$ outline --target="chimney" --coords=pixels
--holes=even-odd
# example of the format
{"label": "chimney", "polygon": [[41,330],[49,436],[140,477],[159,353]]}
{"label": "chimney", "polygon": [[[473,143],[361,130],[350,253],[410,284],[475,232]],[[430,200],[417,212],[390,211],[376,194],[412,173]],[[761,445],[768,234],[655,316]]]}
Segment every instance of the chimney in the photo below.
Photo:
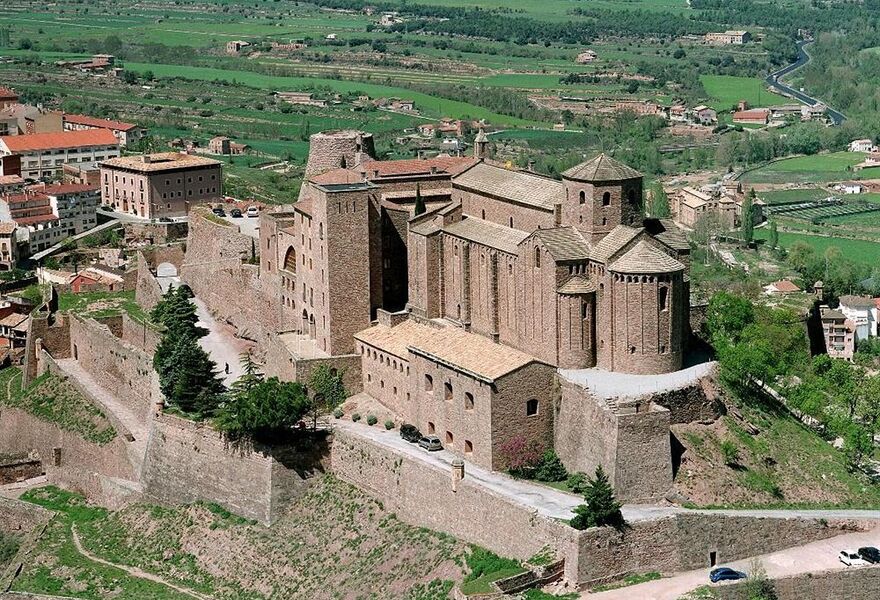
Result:
{"label": "chimney", "polygon": [[436,165],[431,165],[430,169],[430,173],[432,174],[436,174],[437,173],[437,169]]}
{"label": "chimney", "polygon": [[146,164],[150,164],[152,161],[151,157],[149,154],[145,154],[141,156],[142,163]]}

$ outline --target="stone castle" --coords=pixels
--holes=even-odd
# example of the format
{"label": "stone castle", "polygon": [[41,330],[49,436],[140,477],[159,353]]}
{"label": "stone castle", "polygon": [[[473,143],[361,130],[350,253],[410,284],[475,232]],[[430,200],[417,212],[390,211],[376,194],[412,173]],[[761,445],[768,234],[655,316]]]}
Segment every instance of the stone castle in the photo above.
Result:
{"label": "stone castle", "polygon": [[423,433],[436,434],[448,448],[487,468],[504,468],[500,447],[518,435],[543,447],[554,447],[570,469],[587,470],[600,463],[614,475],[621,416],[631,410],[660,425],[655,435],[646,436],[658,446],[627,461],[649,460],[653,479],[636,497],[654,497],[670,486],[668,411],[647,401],[632,408],[610,397],[603,400],[581,388],[609,421],[607,440],[588,439],[586,431],[572,431],[573,423],[596,424],[573,416],[560,423],[561,411],[582,414],[584,401],[560,398],[566,376],[576,381],[581,370],[646,376],[680,370],[689,338],[689,245],[671,221],[642,218],[642,174],[604,154],[565,171],[561,182],[529,172],[508,169],[487,159],[488,139],[482,133],[476,138],[474,156],[380,161],[374,158],[372,135],[354,130],[314,134],[299,202],[288,209],[264,215],[260,230],[260,279],[273,283],[281,305],[278,315],[292,361],[346,357],[342,364],[359,364],[361,389],[403,420],[416,424]]}

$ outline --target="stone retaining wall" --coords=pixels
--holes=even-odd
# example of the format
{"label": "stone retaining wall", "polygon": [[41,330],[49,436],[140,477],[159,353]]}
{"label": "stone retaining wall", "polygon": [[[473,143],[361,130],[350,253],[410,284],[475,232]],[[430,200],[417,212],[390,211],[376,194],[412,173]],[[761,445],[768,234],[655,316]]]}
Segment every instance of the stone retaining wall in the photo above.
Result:
{"label": "stone retaining wall", "polygon": [[217,502],[236,514],[268,524],[275,521],[290,501],[305,490],[308,478],[323,470],[322,457],[327,452],[324,443],[272,448],[271,452],[264,448],[237,448],[227,443],[221,434],[205,423],[197,423],[163,412],[154,419],[148,442],[142,481],[146,498],[162,504],[179,504],[200,501]]}
{"label": "stone retaining wall", "polygon": [[[853,568],[844,570],[809,574],[773,580],[773,586],[778,600],[838,599],[853,600],[876,600],[880,594],[880,566],[862,568]],[[736,584],[721,586],[716,589],[716,594],[719,600],[749,600],[746,584],[737,582]]]}
{"label": "stone retaining wall", "polygon": [[135,290],[135,300],[145,311],[149,311],[158,303],[162,296],[162,291],[158,281],[152,272],[150,264],[144,255],[140,250],[137,254],[137,259],[136,266],[137,278]]}

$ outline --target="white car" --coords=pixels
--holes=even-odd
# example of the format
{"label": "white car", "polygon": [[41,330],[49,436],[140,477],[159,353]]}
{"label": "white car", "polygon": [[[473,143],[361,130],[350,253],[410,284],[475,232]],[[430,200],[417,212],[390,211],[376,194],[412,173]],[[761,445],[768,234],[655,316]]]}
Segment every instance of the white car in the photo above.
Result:
{"label": "white car", "polygon": [[259,216],[259,209],[255,206],[249,206],[246,211],[247,218],[248,217],[255,217]]}
{"label": "white car", "polygon": [[867,566],[870,564],[860,556],[856,550],[842,550],[839,554],[839,561],[848,566]]}

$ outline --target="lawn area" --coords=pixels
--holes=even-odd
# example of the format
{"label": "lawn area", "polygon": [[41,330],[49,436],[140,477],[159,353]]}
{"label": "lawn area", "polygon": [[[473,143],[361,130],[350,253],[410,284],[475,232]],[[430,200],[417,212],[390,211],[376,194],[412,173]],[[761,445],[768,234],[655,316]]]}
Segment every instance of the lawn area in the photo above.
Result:
{"label": "lawn area", "polygon": [[769,91],[762,80],[754,78],[720,75],[701,75],[700,79],[706,91],[710,98],[709,105],[720,111],[725,111],[736,105],[741,100],[746,100],[751,107],[763,107],[791,103],[791,100]]}
{"label": "lawn area", "polygon": [[[836,247],[840,250],[843,256],[858,263],[875,266],[880,262],[880,243],[867,241],[785,232],[779,232],[779,240],[782,247],[787,248],[796,242],[801,241],[813,246],[817,253],[824,253],[827,248]],[[769,232],[768,228],[755,229],[755,239],[767,239]]]}
{"label": "lawn area", "polygon": [[537,123],[496,113],[482,107],[468,103],[440,98],[402,88],[361,82],[318,78],[274,76],[248,71],[227,70],[214,68],[127,62],[125,68],[140,73],[152,71],[155,76],[162,78],[179,77],[194,80],[212,81],[217,80],[233,81],[256,88],[288,91],[309,89],[321,86],[340,93],[362,92],[373,98],[390,97],[400,97],[414,100],[418,110],[423,114],[437,116],[448,116],[454,118],[486,119],[493,124],[505,124],[515,126],[540,125]]}
{"label": "lawn area", "polygon": [[[850,168],[864,159],[864,154],[842,151],[805,156],[800,156],[774,162],[744,174],[742,178],[744,183],[815,183],[846,179],[852,179],[854,175]],[[858,174],[863,178],[870,177],[861,170]]]}
{"label": "lawn area", "polygon": [[139,322],[147,321],[147,316],[135,299],[135,291],[107,292],[85,292],[81,293],[65,292],[59,294],[59,312],[73,312],[94,318],[106,317],[119,314],[124,311],[128,313],[130,317]]}
{"label": "lawn area", "polygon": [[826,198],[832,194],[828,191],[820,188],[799,188],[801,189],[781,190],[768,191],[760,192],[758,195],[763,201],[769,204],[773,204],[791,202],[807,202],[819,200]]}

